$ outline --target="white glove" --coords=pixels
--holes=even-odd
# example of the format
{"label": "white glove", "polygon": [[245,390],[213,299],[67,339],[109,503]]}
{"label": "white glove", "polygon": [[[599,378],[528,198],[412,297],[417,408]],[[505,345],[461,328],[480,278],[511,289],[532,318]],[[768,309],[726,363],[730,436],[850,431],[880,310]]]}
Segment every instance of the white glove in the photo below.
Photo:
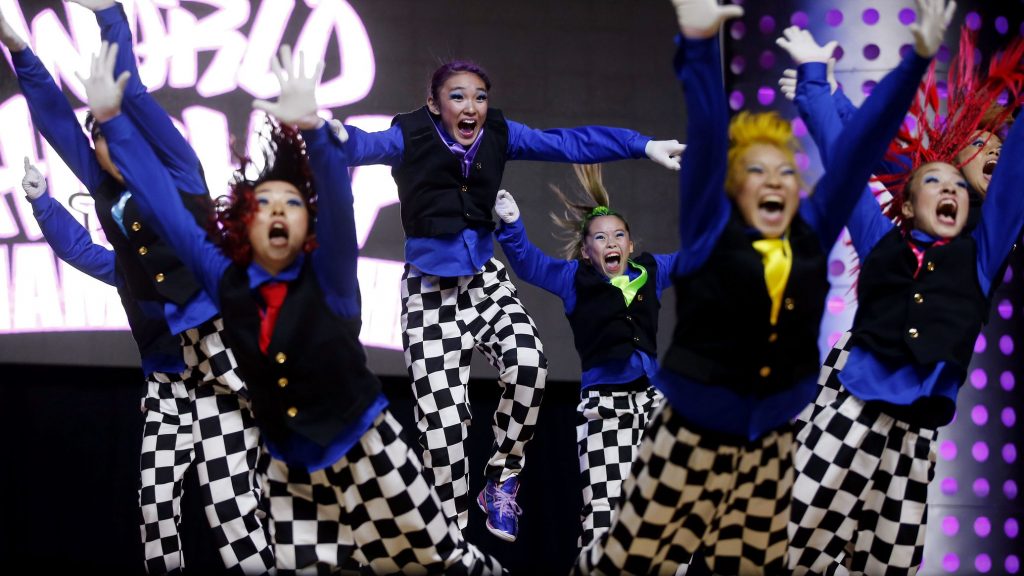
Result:
{"label": "white glove", "polygon": [[312,75],[306,75],[304,54],[300,52],[293,56],[290,45],[281,45],[279,57],[271,59],[271,68],[280,83],[281,90],[276,103],[263,100],[253,100],[253,108],[265,111],[283,123],[296,125],[301,129],[312,129],[320,127],[324,121],[317,114],[318,107],[315,95],[315,90],[323,73],[324,65],[322,60],[318,62]]}
{"label": "white glove", "polygon": [[92,57],[89,78],[84,78],[76,72],[76,76],[84,85],[87,97],[87,103],[96,120],[101,123],[107,121],[120,114],[122,98],[126,84],[131,74],[125,70],[115,81],[113,77],[118,49],[118,45],[104,41],[101,45],[100,51]]}
{"label": "white glove", "polygon": [[29,158],[25,156],[24,161],[25,176],[22,181],[22,187],[29,200],[34,200],[42,196],[46,192],[47,188],[46,180],[41,173],[35,166],[31,164]]}
{"label": "white glove", "polygon": [[69,2],[80,5],[94,12],[96,12],[110,7],[115,4],[114,0],[66,0]]}
{"label": "white glove", "polygon": [[[797,70],[792,68],[783,70],[783,75],[779,78],[778,84],[783,95],[790,101],[794,100],[797,84],[797,78],[798,74]],[[834,94],[838,87],[838,84],[835,78],[834,72],[834,68],[836,60],[830,57],[827,64],[827,78],[830,88],[830,93]]]}
{"label": "white glove", "polygon": [[650,140],[645,147],[645,154],[651,160],[671,170],[678,171],[680,168],[680,157],[686,146],[673,139],[674,140]]}
{"label": "white glove", "polygon": [[832,41],[823,46],[819,45],[810,32],[795,26],[791,26],[783,30],[783,35],[776,40],[776,44],[787,52],[798,66],[810,62],[828,62],[838,44],[836,41]]}
{"label": "white glove", "polygon": [[672,0],[676,13],[681,32],[686,38],[695,39],[711,38],[717,34],[723,22],[727,19],[741,17],[744,12],[742,7],[734,5],[719,6],[716,0]]}
{"label": "white glove", "polygon": [[12,52],[19,52],[28,47],[25,41],[15,32],[1,12],[0,13],[0,41]]}
{"label": "white glove", "polygon": [[915,40],[915,52],[923,58],[930,58],[936,54],[941,44],[956,8],[956,1],[950,0],[947,5],[945,0],[916,0],[917,8],[917,20],[908,26]]}
{"label": "white glove", "polygon": [[347,131],[342,122],[339,120],[333,118],[328,121],[329,122],[331,131],[334,132],[338,139],[343,143],[347,142],[349,136]]}
{"label": "white glove", "polygon": [[520,212],[516,202],[510,193],[506,190],[502,189],[497,194],[494,210],[503,221],[510,224],[516,222],[520,217]]}

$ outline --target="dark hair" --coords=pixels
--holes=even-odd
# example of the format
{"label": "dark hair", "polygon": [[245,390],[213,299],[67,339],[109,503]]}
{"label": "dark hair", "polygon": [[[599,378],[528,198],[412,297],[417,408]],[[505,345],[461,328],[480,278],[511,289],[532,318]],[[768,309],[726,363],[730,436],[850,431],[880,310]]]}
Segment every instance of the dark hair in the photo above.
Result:
{"label": "dark hair", "polygon": [[593,219],[600,216],[615,216],[622,221],[626,231],[630,231],[629,224],[624,215],[610,208],[609,194],[603,183],[601,164],[583,165],[574,163],[573,168],[583,193],[577,194],[577,198],[570,197],[554,184],[549,185],[564,207],[562,214],[550,212],[551,220],[562,230],[555,236],[563,241],[562,254],[567,259],[582,259],[582,249]]}
{"label": "dark hair", "polygon": [[[251,245],[248,236],[249,226],[258,207],[255,192],[256,188],[267,181],[285,181],[296,187],[305,202],[310,214],[310,222],[314,221],[316,213],[316,198],[305,144],[299,132],[293,127],[281,124],[268,117],[266,131],[259,136],[262,141],[263,167],[254,178],[247,177],[245,173],[254,167],[252,160],[246,156],[235,153],[240,165],[234,174],[228,195],[217,198],[216,215],[220,230],[222,252],[237,263],[248,264],[252,258]],[[311,226],[303,250],[308,253],[316,247],[315,235]]]}
{"label": "dark hair", "polygon": [[483,81],[486,89],[491,90],[491,83],[489,77],[486,72],[481,66],[474,62],[469,60],[453,60],[443,64],[433,72],[430,83],[428,96],[434,99],[435,101],[439,99],[438,92],[447,79],[456,74],[466,72],[475,74]]}

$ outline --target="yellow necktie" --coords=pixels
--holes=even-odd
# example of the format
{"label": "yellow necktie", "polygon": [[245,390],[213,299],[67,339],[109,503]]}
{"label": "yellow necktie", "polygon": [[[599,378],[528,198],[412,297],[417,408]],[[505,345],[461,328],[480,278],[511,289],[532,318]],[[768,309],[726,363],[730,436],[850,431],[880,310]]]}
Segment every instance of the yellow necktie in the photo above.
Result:
{"label": "yellow necktie", "polygon": [[752,244],[755,249],[762,254],[762,258],[765,274],[765,281],[772,304],[770,321],[772,325],[776,324],[783,296],[792,264],[792,257],[788,237],[781,238],[756,240]]}

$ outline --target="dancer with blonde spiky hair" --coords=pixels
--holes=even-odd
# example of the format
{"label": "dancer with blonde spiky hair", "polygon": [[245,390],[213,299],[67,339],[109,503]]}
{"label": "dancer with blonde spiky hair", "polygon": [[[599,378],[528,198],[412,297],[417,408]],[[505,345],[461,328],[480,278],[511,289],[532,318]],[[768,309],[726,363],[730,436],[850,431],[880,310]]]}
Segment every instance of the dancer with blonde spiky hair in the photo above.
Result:
{"label": "dancer with blonde spiky hair", "polygon": [[516,203],[506,190],[499,191],[495,210],[503,222],[496,235],[512,268],[520,278],[561,297],[582,366],[582,398],[578,406],[577,439],[583,498],[581,547],[589,544],[611,526],[613,512],[621,494],[621,483],[628,475],[650,415],[662,399],[650,381],[657,369],[657,334],[661,292],[671,285],[671,275],[678,253],[654,255],[644,252],[634,257],[634,239],[624,215],[610,207],[609,194],[603,183],[601,165],[574,165],[575,171],[584,192],[581,199],[571,198],[555,186],[551,186],[565,207],[562,214],[551,213],[553,221],[565,234],[564,260],[546,255],[528,240]]}
{"label": "dancer with blonde spiky hair", "polygon": [[[909,107],[917,85],[937,47],[912,53],[880,83],[845,131],[813,195],[801,202],[792,135],[778,116],[740,115],[726,132],[728,113],[720,76],[719,28],[726,19],[743,14],[741,8],[708,0],[673,0],[682,35],[674,65],[684,87],[688,116],[688,145],[680,175],[680,252],[674,272],[678,320],[672,342],[653,381],[666,397],[646,432],[611,529],[581,553],[576,569],[581,574],[672,574],[693,552],[701,552],[714,574],[779,574],[785,571],[792,465],[792,418],[815,397],[818,366],[817,333],[827,291],[827,254]],[[914,35],[940,38],[945,22],[926,17]]]}

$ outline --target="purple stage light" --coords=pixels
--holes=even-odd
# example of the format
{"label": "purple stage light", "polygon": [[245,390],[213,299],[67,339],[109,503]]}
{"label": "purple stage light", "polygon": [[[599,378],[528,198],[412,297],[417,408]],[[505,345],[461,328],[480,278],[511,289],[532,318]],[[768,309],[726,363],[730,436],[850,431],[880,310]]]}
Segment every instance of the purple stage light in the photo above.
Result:
{"label": "purple stage light", "polygon": [[1004,335],[1000,337],[999,344],[1000,351],[1005,355],[1008,356],[1012,354],[1014,349],[1014,343],[1013,338],[1009,335]]}
{"label": "purple stage light", "polygon": [[776,56],[772,50],[766,50],[761,53],[759,59],[759,63],[762,69],[766,70],[770,70],[775,66]]}
{"label": "purple stage light", "polygon": [[976,535],[982,538],[988,537],[991,532],[991,523],[987,517],[983,516],[979,516],[975,521],[973,527]]}
{"label": "purple stage light", "polygon": [[730,36],[735,40],[742,40],[746,33],[746,25],[740,20],[734,20],[730,28]]}
{"label": "purple stage light", "polygon": [[1004,523],[1004,534],[1009,538],[1014,539],[1018,537],[1019,531],[1019,526],[1018,522],[1016,518],[1007,518]]}
{"label": "purple stage light", "polygon": [[1020,562],[1018,556],[1011,554],[1006,557],[1004,564],[1004,567],[1008,574],[1017,574],[1020,569]]}
{"label": "purple stage light", "polygon": [[759,28],[762,34],[767,35],[773,34],[775,27],[776,23],[774,18],[770,15],[763,15],[759,21]]}
{"label": "purple stage light", "polygon": [[833,296],[828,299],[827,304],[827,309],[829,313],[834,314],[840,314],[844,311],[845,307],[845,299],[841,296]]}
{"label": "purple stage light", "polygon": [[940,442],[939,450],[939,454],[945,461],[953,461],[957,456],[957,452],[958,452],[956,443],[952,440],[944,440]]}
{"label": "purple stage light", "polygon": [[841,332],[832,332],[828,337],[828,345],[830,348],[834,346],[839,339],[841,338],[842,334]]}
{"label": "purple stage light", "polygon": [[913,49],[913,45],[909,44],[904,44],[900,46],[899,51],[900,58],[906,58]]}
{"label": "purple stage light", "polygon": [[799,138],[802,138],[808,135],[808,131],[806,125],[802,119],[796,116],[791,123],[794,135]]}
{"label": "purple stage light", "polygon": [[792,14],[790,21],[791,25],[797,26],[801,28],[807,28],[810,22],[809,17],[807,13],[802,11],[797,11]]}
{"label": "purple stage light", "polygon": [[840,276],[845,272],[846,268],[845,264],[842,260],[837,258],[838,259],[832,259],[829,263],[829,275],[834,276]]}
{"label": "purple stage light", "polygon": [[944,63],[948,63],[951,57],[951,52],[949,48],[945,44],[941,44],[935,57],[938,62]]}
{"label": "purple stage light", "polygon": [[992,562],[990,556],[987,554],[983,553],[976,556],[974,564],[977,570],[982,573],[987,573],[991,570],[992,566]]}
{"label": "purple stage light", "polygon": [[903,8],[898,14],[898,18],[900,22],[904,25],[908,25],[912,23],[916,20],[916,13],[913,9],[909,8]]}
{"label": "purple stage light", "polygon": [[988,410],[984,405],[978,404],[971,409],[971,418],[975,425],[980,426],[987,424],[988,418]]}
{"label": "purple stage light", "polygon": [[1001,412],[1001,420],[1004,425],[1008,428],[1012,428],[1015,424],[1016,420],[1015,411],[1014,407],[1003,407],[1003,409]]}
{"label": "purple stage light", "polygon": [[996,30],[1000,35],[1004,35],[1008,32],[1009,26],[1008,20],[1004,16],[1000,16],[995,19],[995,26]]}
{"label": "purple stage light", "polygon": [[977,368],[971,371],[970,378],[971,385],[976,389],[981,390],[985,388],[987,384],[987,374],[984,369]]}
{"label": "purple stage light", "polygon": [[730,72],[733,74],[738,75],[742,74],[746,66],[746,59],[740,55],[736,55],[731,59],[730,64]]}
{"label": "purple stage light", "polygon": [[976,496],[980,498],[984,498],[988,496],[990,492],[990,485],[988,480],[984,478],[977,478],[972,484],[972,490]]}
{"label": "purple stage light", "polygon": [[943,518],[942,523],[942,530],[946,535],[951,537],[956,535],[959,531],[959,523],[958,519],[954,516],[950,515]]}
{"label": "purple stage light", "polygon": [[960,561],[958,555],[951,552],[944,555],[942,559],[942,565],[944,569],[948,572],[953,573],[959,569],[960,565]]}
{"label": "purple stage light", "polygon": [[973,11],[968,13],[965,17],[964,21],[968,29],[975,31],[979,30],[982,25],[982,19],[980,15],[976,12]]}
{"label": "purple stage light", "polygon": [[957,494],[959,487],[956,478],[951,476],[943,478],[940,482],[940,490],[944,495],[951,496]]}
{"label": "purple stage light", "polygon": [[732,110],[738,110],[742,108],[745,100],[743,94],[738,90],[734,90],[729,96],[729,105]]}
{"label": "purple stage light", "polygon": [[837,27],[841,25],[843,21],[843,14],[841,10],[835,9],[831,9],[827,11],[825,19],[827,24],[833,27]]}
{"label": "purple stage light", "polygon": [[[802,152],[797,152],[794,156],[797,166],[798,170],[805,171],[809,168],[810,164],[810,158],[806,153]],[[805,195],[801,197],[806,197],[806,193]]]}
{"label": "purple stage light", "polygon": [[972,445],[971,452],[974,459],[979,462],[986,462],[989,456],[989,448],[986,442],[982,441],[977,441]]}
{"label": "purple stage light", "polygon": [[1001,451],[1003,459],[1006,463],[1011,464],[1015,463],[1017,458],[1017,452],[1015,444],[1008,443],[1003,446]]}
{"label": "purple stage light", "polygon": [[1015,500],[1017,496],[1018,490],[1016,481],[1012,479],[1009,479],[1004,482],[1003,486],[1003,490],[1004,494],[1007,498],[1011,500]]}
{"label": "purple stage light", "polygon": [[974,352],[977,354],[983,353],[987,347],[987,340],[983,332],[978,335],[974,348]]}
{"label": "purple stage light", "polygon": [[867,80],[863,82],[861,88],[862,92],[865,96],[869,96],[874,87],[876,86],[877,82],[873,80]]}
{"label": "purple stage light", "polygon": [[880,49],[878,45],[872,44],[868,44],[864,46],[862,53],[865,59],[870,60],[874,60],[878,58],[880,54]]}
{"label": "purple stage light", "polygon": [[867,8],[862,14],[862,20],[865,24],[870,25],[876,24],[879,20],[879,13],[876,9],[872,8]]}
{"label": "purple stage light", "polygon": [[1010,283],[1013,277],[1013,273],[1012,266],[1007,266],[1006,270],[1004,274],[1003,282],[1008,284],[1009,283]]}
{"label": "purple stage light", "polygon": [[1015,387],[1015,378],[1014,374],[1010,371],[1003,371],[1000,376],[1000,383],[1002,388],[1007,392],[1012,391]]}
{"label": "purple stage light", "polygon": [[1009,299],[1004,299],[999,302],[997,309],[1000,317],[1007,320],[1011,318],[1013,313],[1013,305]]}
{"label": "purple stage light", "polygon": [[764,106],[769,106],[774,102],[776,94],[775,90],[772,88],[767,86],[763,86],[758,89],[757,98],[760,104]]}

